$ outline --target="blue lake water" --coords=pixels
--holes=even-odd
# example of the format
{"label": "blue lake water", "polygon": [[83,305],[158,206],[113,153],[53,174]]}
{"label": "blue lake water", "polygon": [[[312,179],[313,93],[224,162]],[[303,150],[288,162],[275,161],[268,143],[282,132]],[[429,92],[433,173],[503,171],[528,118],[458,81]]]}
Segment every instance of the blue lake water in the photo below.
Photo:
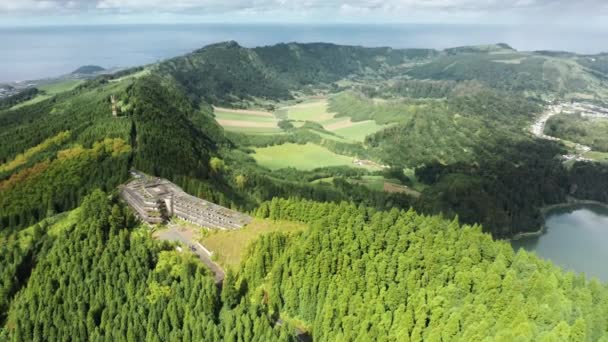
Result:
{"label": "blue lake water", "polygon": [[534,50],[543,49],[568,50],[587,53],[608,50],[608,32],[593,30],[566,30],[558,32],[540,27],[516,27],[476,25],[324,25],[199,24],[195,25],[122,25],[77,27],[73,26],[0,28],[0,82],[45,78],[66,74],[85,64],[94,64],[106,67],[123,67],[145,64],[183,54],[211,43],[229,40],[235,40],[248,47],[294,41],[301,42],[316,42],[320,41],[368,46],[389,46],[397,48],[423,47],[428,48],[443,48],[466,45],[505,42],[520,50]]}
{"label": "blue lake water", "polygon": [[578,272],[584,272],[587,276],[594,277],[608,283],[608,208],[597,205],[576,205],[571,207],[557,209],[548,213],[546,221],[547,231],[539,237],[527,238],[512,242],[514,249],[523,248],[530,251],[534,251],[541,257],[550,260],[568,270]]}

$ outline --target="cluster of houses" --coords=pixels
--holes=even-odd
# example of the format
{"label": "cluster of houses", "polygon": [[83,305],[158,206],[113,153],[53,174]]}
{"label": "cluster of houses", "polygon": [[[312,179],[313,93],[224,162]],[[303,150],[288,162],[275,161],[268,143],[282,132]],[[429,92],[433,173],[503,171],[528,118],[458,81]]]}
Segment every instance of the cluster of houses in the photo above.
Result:
{"label": "cluster of houses", "polygon": [[7,85],[0,85],[0,99],[11,96],[17,94],[19,90],[18,90],[11,86]]}
{"label": "cluster of houses", "polygon": [[120,192],[121,196],[136,213],[140,219],[151,224],[158,224],[166,222],[170,217],[176,217],[202,227],[209,229],[231,230],[241,228],[252,220],[249,216],[188,194],[176,185],[165,179],[145,175],[138,172],[133,172],[134,180],[121,187]]}
{"label": "cluster of houses", "polygon": [[[530,129],[533,134],[540,138],[556,141],[560,141],[561,139],[544,134],[544,129],[547,121],[553,116],[559,114],[579,114],[584,117],[603,118],[608,119],[608,109],[593,104],[585,103],[572,102],[570,103],[565,103],[548,106],[546,111],[537,119]],[[575,142],[574,147],[575,153],[563,155],[562,158],[567,161],[571,160],[578,161],[591,161],[591,159],[584,157],[584,154],[592,150],[590,147]]]}

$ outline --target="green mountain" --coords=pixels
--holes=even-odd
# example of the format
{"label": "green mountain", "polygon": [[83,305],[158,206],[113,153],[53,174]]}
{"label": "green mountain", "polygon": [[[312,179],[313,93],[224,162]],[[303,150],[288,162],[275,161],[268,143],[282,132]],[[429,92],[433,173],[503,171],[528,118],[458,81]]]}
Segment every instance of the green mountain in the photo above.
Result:
{"label": "green mountain", "polygon": [[200,100],[217,104],[228,104],[244,100],[259,98],[273,100],[288,99],[292,97],[292,92],[305,86],[336,82],[349,76],[369,74],[376,76],[381,76],[408,61],[426,59],[437,54],[434,50],[415,49],[411,50],[396,50],[388,48],[377,48],[373,49],[329,44],[282,44],[251,49],[242,47],[235,42],[227,42],[208,46],[185,56],[172,59],[157,66],[160,72],[172,76],[191,96],[195,100]]}
{"label": "green mountain", "polygon": [[551,100],[557,97],[568,99],[580,99],[582,94],[586,93],[595,98],[605,97],[606,76],[601,72],[601,62],[592,57],[596,62],[589,63],[588,59],[572,54],[538,52],[534,53],[520,52],[510,49],[495,46],[491,48],[460,48],[446,50],[446,54],[428,63],[413,68],[407,72],[411,77],[419,79],[448,80],[458,81],[477,80],[490,87],[502,90],[519,92]]}

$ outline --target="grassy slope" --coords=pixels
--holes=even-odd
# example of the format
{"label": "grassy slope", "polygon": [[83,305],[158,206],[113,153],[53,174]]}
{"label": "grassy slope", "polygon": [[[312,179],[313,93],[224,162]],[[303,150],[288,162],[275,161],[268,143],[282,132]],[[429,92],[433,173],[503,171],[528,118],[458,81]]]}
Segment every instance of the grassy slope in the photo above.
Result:
{"label": "grassy slope", "polygon": [[301,231],[306,229],[306,225],[301,223],[290,221],[274,221],[267,219],[263,219],[256,218],[252,222],[242,229],[231,231],[212,231],[201,239],[202,244],[212,251],[220,264],[236,269],[240,264],[248,246],[261,235],[273,232],[277,232],[288,233]]}
{"label": "grassy slope", "polygon": [[29,100],[16,105],[10,109],[18,109],[23,107],[41,102],[54,96],[60,93],[72,90],[85,81],[82,80],[70,80],[63,80],[58,82],[46,84],[37,88],[44,92]]}

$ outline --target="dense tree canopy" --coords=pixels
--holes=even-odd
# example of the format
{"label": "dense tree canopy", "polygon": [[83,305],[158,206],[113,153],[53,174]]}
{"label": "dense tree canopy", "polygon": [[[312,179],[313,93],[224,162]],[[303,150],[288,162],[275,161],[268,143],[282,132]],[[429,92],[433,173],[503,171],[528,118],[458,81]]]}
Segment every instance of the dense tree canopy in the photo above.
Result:
{"label": "dense tree canopy", "polygon": [[[527,129],[547,101],[585,96],[599,103],[604,90],[605,56],[592,63],[581,56],[552,53],[520,53],[503,44],[444,50],[368,48],[327,44],[287,44],[249,49],[230,42],[211,45],[182,57],[89,80],[75,88],[25,103],[36,90],[0,102],[0,341],[86,340],[101,341],[293,341],[295,326],[310,332],[316,341],[516,341],[608,341],[608,289],[597,281],[567,273],[527,252],[514,253],[508,244],[491,240],[537,229],[542,223],[541,207],[565,201],[567,196],[608,202],[608,167],[590,162],[563,163],[564,144],[534,138]],[[174,245],[157,241],[116,198],[116,187],[128,179],[130,168],[168,178],[193,195],[270,220],[302,221],[309,229],[292,235],[277,233],[262,236],[250,248],[240,269],[228,270],[220,291],[208,271],[190,251],[177,252]],[[303,100],[303,93],[327,100],[328,121],[355,123],[372,120],[381,128],[361,142],[346,140],[320,122],[290,120],[286,111],[276,111],[282,132],[270,135],[227,132],[215,121],[213,106],[280,108]],[[343,166],[304,171],[289,167],[272,171],[257,164],[250,154],[254,148],[286,143],[320,145],[338,154],[368,161],[376,170]],[[558,120],[547,125],[555,133],[589,139],[597,147],[603,146],[601,127]],[[120,108],[120,116],[112,116],[113,101]],[[374,178],[379,188],[362,182]]]}
{"label": "dense tree canopy", "polygon": [[379,212],[350,204],[325,204],[306,201],[275,200],[263,204],[257,212],[257,216],[285,220],[296,220],[308,223],[311,229],[290,238],[280,234],[267,236],[253,245],[243,266],[242,277],[252,285],[263,284],[268,291],[269,305],[283,316],[302,320],[309,328],[315,340],[437,341],[456,340],[472,341],[493,340],[592,341],[608,339],[608,289],[596,281],[562,271],[555,266],[524,251],[515,253],[507,243],[494,241],[477,226],[460,226],[457,221],[446,221],[437,217],[425,217],[410,211]]}
{"label": "dense tree canopy", "polygon": [[[288,326],[275,326],[263,305],[253,303],[249,297],[237,293],[229,300],[219,293],[213,279],[193,254],[175,252],[172,247],[152,240],[148,232],[133,228],[132,221],[121,207],[109,201],[107,194],[97,191],[84,201],[74,225],[64,228],[56,238],[47,237],[37,256],[38,260],[27,283],[11,305],[5,330],[0,332],[0,339],[19,341],[93,340],[106,341],[162,341],[175,340],[198,341],[290,341],[293,334]],[[11,265],[25,265],[18,257],[5,261]],[[28,254],[16,248],[11,254]],[[3,275],[9,274],[11,268],[2,268]],[[3,247],[0,253],[7,254],[7,250]]]}

